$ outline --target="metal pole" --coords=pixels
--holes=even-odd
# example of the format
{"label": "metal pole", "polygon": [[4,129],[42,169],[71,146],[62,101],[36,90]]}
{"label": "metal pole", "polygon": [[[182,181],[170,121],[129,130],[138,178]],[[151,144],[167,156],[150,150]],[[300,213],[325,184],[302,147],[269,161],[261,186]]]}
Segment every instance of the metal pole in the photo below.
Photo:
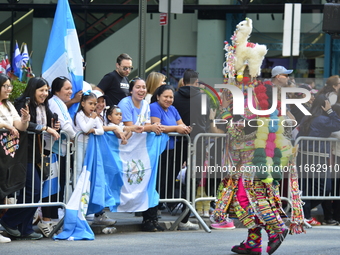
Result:
{"label": "metal pole", "polygon": [[294,22],[294,10],[295,4],[292,4],[292,16],[291,31],[291,35],[290,50],[289,66],[289,69],[293,69],[293,58],[292,54],[293,50],[293,36],[294,30],[293,32]]}
{"label": "metal pole", "polygon": [[[86,62],[86,52],[87,30],[87,21],[88,7],[87,3],[89,2],[85,1],[85,15],[84,20],[85,18],[84,36],[84,40],[83,55],[84,62]],[[86,73],[84,69],[83,76],[83,80],[86,80]]]}
{"label": "metal pole", "polygon": [[145,0],[140,0],[139,3],[139,59],[138,72],[138,76],[144,79],[145,77],[145,61],[146,63],[145,56],[145,47],[146,27],[146,21],[147,5],[147,1]]}
{"label": "metal pole", "polygon": [[160,72],[162,72],[163,68],[163,52],[164,36],[164,25],[162,25],[161,28],[161,43],[160,58]]}
{"label": "metal pole", "polygon": [[13,69],[13,62],[14,46],[14,15],[15,17],[14,9],[12,9],[11,14],[11,37],[10,52],[9,57],[11,65],[11,72],[15,71]]}
{"label": "metal pole", "polygon": [[170,78],[169,74],[170,64],[170,28],[171,12],[171,0],[168,0],[168,23],[167,40],[167,68],[166,73],[168,84],[170,84]]}

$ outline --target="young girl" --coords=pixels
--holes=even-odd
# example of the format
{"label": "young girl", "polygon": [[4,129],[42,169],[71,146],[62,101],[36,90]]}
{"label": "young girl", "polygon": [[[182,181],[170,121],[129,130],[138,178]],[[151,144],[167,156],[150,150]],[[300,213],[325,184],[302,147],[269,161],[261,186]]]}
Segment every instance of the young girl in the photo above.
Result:
{"label": "young girl", "polygon": [[76,132],[81,131],[86,135],[79,135],[77,145],[76,167],[77,171],[77,178],[78,178],[82,170],[84,155],[85,155],[88,139],[88,134],[92,133],[96,135],[103,135],[104,131],[100,119],[95,111],[97,103],[97,98],[95,94],[89,91],[83,93],[78,110],[74,118],[74,129]]}
{"label": "young girl", "polygon": [[[94,93],[97,97],[97,101],[96,110],[95,110],[102,123],[103,126],[107,126],[108,122],[106,116],[106,112],[109,107],[110,106],[106,106],[106,101],[105,97],[106,97],[103,93],[98,90],[93,90],[92,93]],[[104,130],[105,132],[105,129]]]}
{"label": "young girl", "polygon": [[123,144],[127,144],[127,140],[132,136],[132,132],[130,128],[125,126],[124,125],[122,121],[122,112],[120,108],[118,106],[114,105],[115,106],[112,106],[107,110],[106,115],[107,119],[109,122],[108,126],[115,127],[118,129],[117,132],[121,132],[125,135],[123,136],[121,135],[122,142],[120,143]]}

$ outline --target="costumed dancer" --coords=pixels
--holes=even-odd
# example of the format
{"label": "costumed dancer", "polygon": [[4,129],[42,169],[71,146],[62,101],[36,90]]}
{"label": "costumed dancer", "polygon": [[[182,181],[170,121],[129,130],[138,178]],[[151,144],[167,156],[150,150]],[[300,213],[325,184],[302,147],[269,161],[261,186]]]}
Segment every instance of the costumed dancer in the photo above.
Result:
{"label": "costumed dancer", "polygon": [[[262,243],[261,230],[265,229],[268,236],[267,254],[272,254],[279,248],[289,231],[286,227],[283,219],[288,218],[283,210],[279,192],[279,182],[282,178],[282,162],[287,161],[282,155],[282,149],[287,142],[283,134],[284,128],[281,123],[284,120],[280,112],[279,103],[272,114],[264,116],[257,116],[251,112],[249,108],[254,108],[258,110],[269,110],[272,105],[273,87],[256,80],[256,75],[250,65],[254,63],[253,57],[257,59],[256,68],[261,66],[264,56],[260,57],[257,47],[247,41],[252,29],[252,23],[248,18],[239,24],[232,38],[233,44],[225,43],[226,57],[223,72],[226,84],[236,86],[242,90],[245,96],[244,115],[232,115],[232,98],[229,91],[224,91],[223,96],[227,103],[224,106],[222,115],[229,119],[229,126],[227,131],[230,141],[227,151],[230,156],[232,163],[236,168],[220,183],[218,200],[213,216],[215,221],[222,222],[229,216],[238,218],[248,229],[247,240],[238,245],[232,247],[232,251],[239,254],[247,254],[260,255],[262,251]],[[290,182],[294,187],[292,224],[290,226],[290,234],[304,232],[302,226],[303,222],[302,203],[299,195],[296,175],[292,176]],[[243,57],[245,66],[235,68],[236,58]],[[243,50],[247,47],[240,47],[241,43],[249,45],[245,53],[236,51]],[[248,68],[250,78],[245,77],[244,73]],[[253,88],[253,94],[248,94],[248,88]],[[263,52],[263,45],[258,45],[259,51]],[[248,97],[253,97],[249,101],[252,105],[248,105]],[[237,80],[234,79],[237,72]]]}

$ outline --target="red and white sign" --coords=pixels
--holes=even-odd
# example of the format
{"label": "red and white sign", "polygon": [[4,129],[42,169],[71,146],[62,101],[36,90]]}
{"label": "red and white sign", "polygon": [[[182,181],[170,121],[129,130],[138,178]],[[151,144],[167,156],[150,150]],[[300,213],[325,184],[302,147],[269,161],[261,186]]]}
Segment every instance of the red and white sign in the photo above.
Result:
{"label": "red and white sign", "polygon": [[167,25],[168,21],[168,18],[167,13],[160,13],[160,25],[162,26],[163,25]]}

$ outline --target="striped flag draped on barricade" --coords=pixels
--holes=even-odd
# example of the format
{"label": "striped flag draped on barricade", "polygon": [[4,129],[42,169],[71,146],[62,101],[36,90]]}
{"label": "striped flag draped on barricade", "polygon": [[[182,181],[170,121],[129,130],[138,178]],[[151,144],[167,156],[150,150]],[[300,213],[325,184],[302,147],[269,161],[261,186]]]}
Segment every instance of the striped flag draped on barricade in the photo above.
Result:
{"label": "striped flag draped on barricade", "polygon": [[66,213],[64,221],[64,231],[54,238],[58,239],[81,240],[94,240],[94,235],[85,218],[86,215],[99,212],[106,207],[110,207],[110,211],[131,211],[144,211],[159,204],[159,196],[156,190],[156,184],[158,164],[159,157],[165,148],[169,138],[166,134],[158,135],[151,133],[134,134],[128,141],[128,145],[121,145],[119,139],[111,132],[106,132],[103,136],[98,136],[90,135],[82,171],[70,200],[66,207]]}
{"label": "striped flag draped on barricade", "polygon": [[58,155],[53,153],[52,152],[51,157],[50,174],[48,178],[44,181],[42,189],[42,198],[44,198],[52,195],[57,193],[59,190],[58,170],[59,167],[58,162]]}

